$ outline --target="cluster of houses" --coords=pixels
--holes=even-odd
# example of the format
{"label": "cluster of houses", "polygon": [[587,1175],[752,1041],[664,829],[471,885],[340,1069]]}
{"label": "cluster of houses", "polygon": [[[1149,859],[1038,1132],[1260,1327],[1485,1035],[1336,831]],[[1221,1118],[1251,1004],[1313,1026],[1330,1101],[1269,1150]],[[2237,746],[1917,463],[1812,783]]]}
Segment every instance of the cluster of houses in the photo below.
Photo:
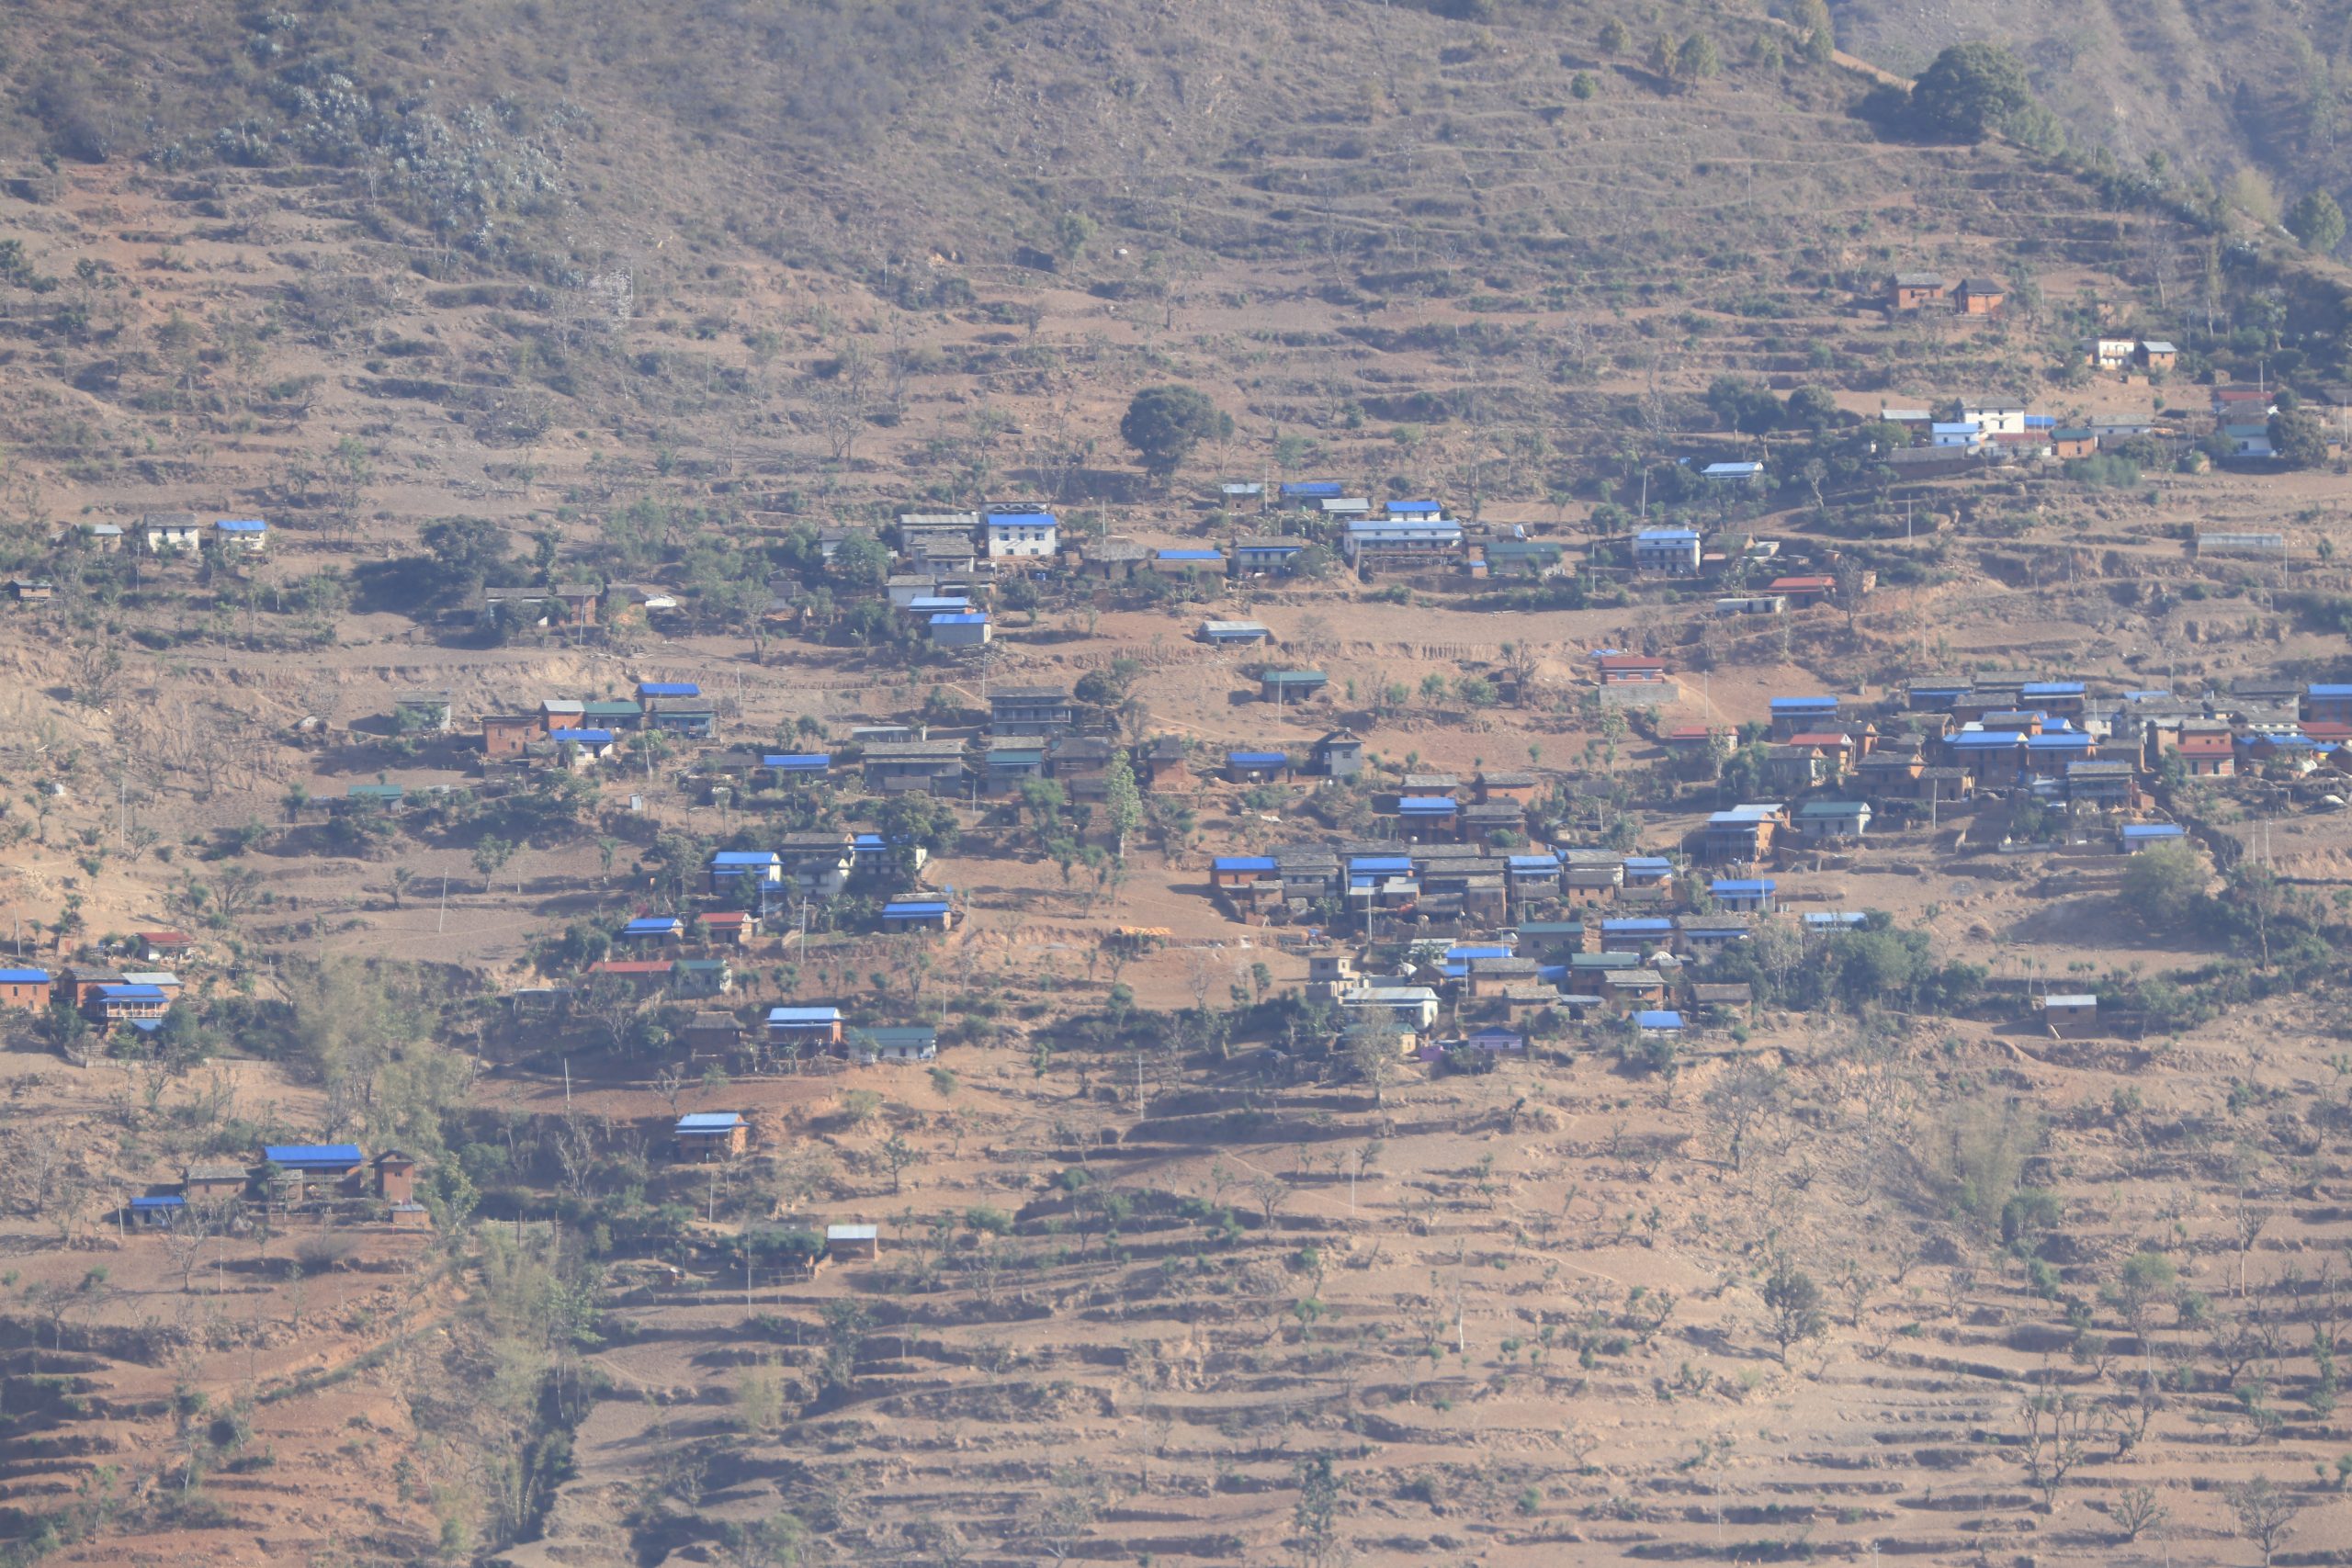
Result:
{"label": "cluster of houses", "polygon": [[178,1224],[189,1213],[254,1201],[279,1207],[301,1204],[327,1204],[345,1200],[373,1200],[385,1205],[388,1220],[395,1226],[428,1226],[430,1214],[414,1198],[416,1160],[399,1149],[386,1149],[369,1159],[356,1144],[266,1145],[259,1162],[205,1162],[187,1166],[177,1182],[155,1184],[126,1202],[124,1213],[128,1222],[155,1229]]}
{"label": "cluster of houses", "polygon": [[228,558],[264,555],[269,548],[269,529],[265,520],[251,518],[207,520],[188,512],[161,512],[143,514],[129,525],[105,521],[88,521],[78,525],[78,531],[89,547],[103,553],[117,553],[130,548],[161,559],[197,554],[208,547]]}
{"label": "cluster of houses", "polygon": [[1952,279],[1935,272],[1911,271],[1894,273],[1887,285],[1888,308],[1899,312],[1911,312],[1932,308],[1946,309],[1963,316],[1997,317],[2007,303],[2009,289],[2001,280],[1981,275]]}
{"label": "cluster of houses", "polygon": [[[175,970],[131,968],[95,964],[76,964],[56,971],[32,966],[0,967],[0,1010],[37,1013],[61,1007],[72,1010],[100,1029],[122,1026],[151,1034],[160,1030],[164,1017],[182,992],[184,983]],[[193,939],[179,930],[159,930],[137,932],[131,950],[147,963],[175,962],[194,949]]]}

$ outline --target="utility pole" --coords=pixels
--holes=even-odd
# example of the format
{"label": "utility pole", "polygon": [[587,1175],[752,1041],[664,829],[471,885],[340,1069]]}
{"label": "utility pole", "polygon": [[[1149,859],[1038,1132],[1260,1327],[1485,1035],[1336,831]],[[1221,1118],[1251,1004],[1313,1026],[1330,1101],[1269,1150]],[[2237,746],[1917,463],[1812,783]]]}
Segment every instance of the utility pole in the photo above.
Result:
{"label": "utility pole", "polygon": [[569,1061],[567,1055],[562,1058],[565,1095],[565,1101],[567,1116],[571,1113],[572,1105],[571,1093],[571,1082],[569,1071]]}

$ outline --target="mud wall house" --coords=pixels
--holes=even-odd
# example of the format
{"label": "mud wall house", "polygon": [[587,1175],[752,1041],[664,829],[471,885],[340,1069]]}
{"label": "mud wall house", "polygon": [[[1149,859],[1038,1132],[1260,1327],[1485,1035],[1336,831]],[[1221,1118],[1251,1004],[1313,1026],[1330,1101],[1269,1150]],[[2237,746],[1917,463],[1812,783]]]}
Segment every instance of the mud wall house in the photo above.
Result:
{"label": "mud wall house", "polygon": [[1227,575],[1227,561],[1222,552],[1215,548],[1196,547],[1171,547],[1154,550],[1147,563],[1149,570],[1162,575],[1175,577],[1195,576],[1204,577]]}
{"label": "mud wall house", "polygon": [[998,736],[1050,737],[1071,728],[1076,719],[1070,692],[1064,686],[1001,686],[989,697],[991,733]]}
{"label": "mud wall house", "polygon": [[707,1162],[740,1156],[748,1150],[749,1127],[740,1111],[708,1111],[688,1113],[679,1117],[673,1125],[673,1139],[680,1161]]}
{"label": "mud wall house", "polygon": [[2231,777],[2236,774],[2236,752],[2233,738],[2227,731],[2183,732],[2174,749],[2187,774],[2196,777]]}
{"label": "mud wall house", "polygon": [[831,776],[832,759],[828,753],[763,753],[760,771],[769,783],[778,787],[789,787],[826,782]]}
{"label": "mud wall house", "polygon": [[1835,694],[1773,697],[1769,702],[1771,737],[1785,743],[1797,734],[1838,731],[1839,700]]}
{"label": "mud wall house", "polygon": [[1473,958],[1467,961],[1466,992],[1471,998],[1482,1000],[1498,998],[1514,987],[1534,984],[1538,981],[1540,965],[1535,959],[1511,956]]}
{"label": "mud wall house", "polygon": [[1341,547],[1350,563],[1363,570],[1416,570],[1442,566],[1461,553],[1464,536],[1459,524],[1440,517],[1383,520],[1357,519],[1347,523]]}
{"label": "mud wall house", "polygon": [[805,897],[829,898],[841,894],[856,870],[855,835],[846,829],[819,830],[784,834],[776,842],[780,886]]}
{"label": "mud wall house", "polygon": [[262,1152],[265,1167],[274,1167],[283,1197],[359,1195],[364,1156],[358,1145],[347,1144],[298,1145],[266,1145]]}
{"label": "mud wall house", "polygon": [[153,984],[126,983],[101,985],[82,1010],[93,1023],[110,1024],[161,1019],[169,1009],[171,999],[164,988]]}
{"label": "mud wall house", "polygon": [[679,959],[672,967],[671,982],[674,993],[683,998],[704,998],[727,994],[732,990],[735,977],[730,963],[723,957]]}
{"label": "mud wall house", "polygon": [[1977,316],[1996,316],[2006,304],[2007,287],[1997,279],[1974,276],[1962,280],[1954,295],[1956,310],[1961,314]]}
{"label": "mud wall house", "polygon": [[760,934],[760,918],[756,912],[739,909],[702,911],[694,917],[695,934],[712,949],[743,950],[749,947],[752,939]]}
{"label": "mud wall house", "polygon": [[630,919],[616,935],[616,942],[634,951],[650,952],[670,949],[684,937],[684,925],[675,916],[644,916]]}
{"label": "mud wall house", "polygon": [[1709,891],[1711,898],[1719,908],[1728,911],[1768,913],[1777,908],[1777,883],[1771,878],[1749,879],[1715,878],[1711,881]]}
{"label": "mud wall house", "polygon": [[2139,799],[2135,771],[2130,761],[2099,760],[2072,762],[2065,767],[2064,781],[2068,803],[2071,808],[2109,811],[2136,808]]}
{"label": "mud wall house", "polygon": [[1943,305],[1949,299],[1951,285],[1941,275],[1931,272],[1896,272],[1890,279],[1887,291],[1890,307],[1897,311],[1911,311],[1931,305]]}
{"label": "mud wall house", "polygon": [[251,1183],[251,1168],[234,1162],[202,1162],[184,1168],[181,1185],[183,1193],[191,1204],[207,1205],[231,1201],[243,1196]]}
{"label": "mud wall house", "polygon": [[413,1157],[403,1151],[395,1148],[382,1151],[371,1161],[376,1196],[394,1204],[413,1203],[414,1200],[414,1184],[417,1163]]}
{"label": "mud wall house", "polygon": [[1407,838],[1419,840],[1450,840],[1458,837],[1459,807],[1454,800],[1444,796],[1405,795],[1397,800],[1398,832]]}
{"label": "mud wall house", "polygon": [[151,1194],[131,1199],[127,1205],[128,1217],[132,1224],[144,1228],[169,1229],[178,1223],[187,1211],[187,1203],[185,1196],[173,1194]]}
{"label": "mud wall house", "polygon": [[860,765],[867,790],[881,795],[910,793],[956,794],[963,790],[966,775],[963,742],[952,739],[924,740],[869,743],[864,749]]}
{"label": "mud wall house", "polygon": [[1605,687],[1664,688],[1668,685],[1668,666],[1664,660],[1627,653],[1610,653],[1597,656],[1593,662],[1599,681]]}
{"label": "mud wall house", "polygon": [[1856,800],[1809,801],[1800,806],[1792,823],[1796,833],[1807,841],[1860,840],[1865,836],[1872,813],[1867,802]]}
{"label": "mud wall house", "polygon": [[1117,749],[1111,742],[1099,739],[1068,736],[1056,739],[1046,750],[1045,774],[1061,784],[1068,798],[1074,801],[1101,801],[1107,792],[1109,765]]}
{"label": "mud wall house", "polygon": [[20,604],[40,604],[51,602],[56,593],[54,582],[46,579],[14,578],[9,581],[8,587],[12,601]]}
{"label": "mud wall house", "polygon": [[646,705],[645,725],[648,729],[691,739],[708,739],[715,736],[718,722],[716,706],[709,699],[699,697],[654,698]]}
{"label": "mud wall house", "polygon": [[51,1004],[52,978],[47,970],[35,967],[0,967],[0,1009],[37,1013],[45,1012]]}
{"label": "mud wall house", "polygon": [[711,1056],[724,1061],[733,1056],[741,1048],[744,1032],[740,1020],[732,1013],[717,1010],[701,1010],[694,1013],[680,1032],[681,1043],[685,1046],[690,1060]]}
{"label": "mud wall house", "polygon": [[2178,351],[2176,344],[2166,340],[2147,340],[2140,344],[2139,350],[2140,364],[2150,372],[2165,372],[2177,368]]}
{"label": "mud wall house", "polygon": [[843,1025],[841,1011],[834,1007],[771,1007],[764,1021],[769,1045],[808,1052],[830,1050],[842,1043]]}
{"label": "mud wall house", "polygon": [[1208,619],[1202,622],[1196,634],[1198,640],[1213,646],[1225,647],[1247,647],[1269,641],[1272,637],[1271,629],[1257,621]]}
{"label": "mud wall house", "polygon": [[1278,500],[1286,507],[1306,507],[1321,501],[1340,498],[1344,493],[1344,486],[1341,481],[1326,479],[1299,480],[1280,483],[1277,492]]}
{"label": "mud wall house", "polygon": [[1136,770],[1140,783],[1151,792],[1163,794],[1190,789],[1195,782],[1189,765],[1189,752],[1182,740],[1175,737],[1156,737],[1145,745],[1138,755]]}
{"label": "mud wall house", "polygon": [[1226,759],[1226,774],[1228,781],[1238,784],[1254,784],[1287,779],[1291,771],[1291,760],[1286,751],[1241,750],[1227,751]]}
{"label": "mud wall house", "polygon": [[1306,541],[1295,537],[1242,537],[1236,541],[1229,552],[1232,569],[1236,575],[1261,573],[1283,575],[1294,570],[1306,547]]}
{"label": "mud wall house", "polygon": [[486,715],[481,720],[481,743],[485,758],[503,758],[521,755],[527,745],[546,733],[539,717],[533,714]]}
{"label": "mud wall house", "polygon": [[1272,855],[1228,855],[1214,857],[1211,865],[1211,886],[1217,888],[1242,889],[1252,887],[1261,881],[1275,878],[1278,874],[1277,863]]}
{"label": "mud wall house", "polygon": [[2308,686],[2301,698],[2301,716],[2307,720],[2323,723],[2340,724],[2352,723],[2352,684],[2314,683]]}
{"label": "mud wall house", "polygon": [[775,884],[783,880],[782,860],[775,851],[716,851],[706,868],[707,892],[713,897],[730,897],[746,885]]}
{"label": "mud wall house", "polygon": [[212,528],[213,543],[224,557],[252,557],[265,554],[270,545],[266,523],[257,519],[225,519],[215,522]]}
{"label": "mud wall house", "polygon": [[580,722],[582,727],[605,729],[616,735],[645,728],[646,707],[642,702],[632,698],[590,700],[582,705]]}
{"label": "mud wall house", "polygon": [[665,959],[600,960],[591,964],[585,972],[591,980],[623,986],[641,994],[649,994],[667,988],[673,976],[672,960]]}

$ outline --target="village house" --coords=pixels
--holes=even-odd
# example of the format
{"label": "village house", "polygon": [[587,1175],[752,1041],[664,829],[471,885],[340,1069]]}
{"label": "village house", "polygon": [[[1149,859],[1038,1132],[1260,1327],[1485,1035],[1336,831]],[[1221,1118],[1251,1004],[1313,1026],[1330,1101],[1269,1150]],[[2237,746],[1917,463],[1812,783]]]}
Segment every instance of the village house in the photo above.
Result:
{"label": "village house", "polygon": [[1222,551],[1208,547],[1164,547],[1152,550],[1146,563],[1149,570],[1165,576],[1182,577],[1194,574],[1225,574],[1227,563]]}
{"label": "village house", "polygon": [[1237,784],[1259,784],[1288,779],[1291,770],[1291,759],[1285,750],[1231,750],[1226,755],[1226,773],[1228,781]]}
{"label": "village house", "polygon": [[1328,676],[1321,671],[1303,670],[1276,670],[1264,671],[1259,678],[1261,700],[1285,705],[1310,699],[1321,694],[1328,685]]}
{"label": "village house", "polygon": [[1872,814],[1866,801],[1824,800],[1801,803],[1792,824],[1800,837],[1810,841],[1863,839]]}
{"label": "village house", "polygon": [[779,888],[808,898],[831,898],[843,891],[855,866],[854,835],[847,829],[800,831],[785,834],[777,840],[775,853],[780,874],[778,880]]}
{"label": "village house", "polygon": [[938,1053],[938,1031],[931,1025],[907,1026],[865,1026],[850,1029],[845,1043],[850,1057],[867,1066],[881,1062],[918,1063],[936,1060]]}
{"label": "village house", "polygon": [[702,911],[694,917],[695,931],[699,939],[712,948],[744,949],[760,932],[760,917],[756,912],[739,909]]}
{"label": "village house", "polygon": [[1057,551],[1057,520],[1053,513],[1042,511],[1010,511],[987,513],[981,524],[987,558],[999,562],[1025,562],[1051,558]]}
{"label": "village house", "polygon": [[879,915],[884,931],[935,931],[944,932],[953,927],[953,912],[951,903],[944,898],[907,897],[889,898]]}
{"label": "village house", "polygon": [[1358,519],[1348,522],[1342,547],[1349,561],[1360,569],[1410,570],[1442,563],[1460,551],[1464,538],[1459,524],[1440,517],[1383,520]]}
{"label": "village house", "polygon": [[1236,540],[1229,552],[1232,570],[1236,574],[1251,573],[1286,574],[1295,569],[1306,546],[1304,539],[1277,536],[1247,536]]}
{"label": "village house", "polygon": [[1170,793],[1191,788],[1194,782],[1189,764],[1189,752],[1182,738],[1161,735],[1147,742],[1136,758],[1136,769],[1139,783],[1155,793]]}
{"label": "village house", "polygon": [[306,1197],[360,1196],[364,1157],[358,1145],[266,1145],[263,1151],[263,1166],[270,1173],[271,1197],[282,1201],[299,1201]]}
{"label": "village house", "polygon": [[1788,824],[1784,807],[1777,803],[1748,803],[1710,815],[1702,835],[1702,854],[1711,862],[1736,863],[1761,863],[1771,856],[1777,830]]}
{"label": "village house", "polygon": [[710,1111],[682,1114],[673,1124],[673,1136],[679,1159],[704,1162],[741,1155],[748,1150],[749,1128],[740,1111]]}
{"label": "village house", "polygon": [[1799,733],[1824,733],[1837,730],[1839,712],[1839,699],[1834,695],[1772,697],[1769,702],[1772,739],[1787,743]]}
{"label": "village house", "polygon": [[1228,855],[1214,857],[1211,863],[1211,886],[1222,888],[1249,888],[1261,881],[1278,877],[1278,868],[1274,857],[1261,855]]}
{"label": "village house", "polygon": [[600,982],[627,988],[640,993],[650,993],[667,989],[673,977],[673,964],[670,959],[608,959],[595,961],[588,965],[585,974],[592,983]]}
{"label": "village house", "polygon": [[657,697],[646,703],[645,724],[649,729],[692,739],[708,739],[715,736],[718,722],[716,705],[710,699],[698,696]]}
{"label": "village house", "polygon": [[1487,575],[1495,577],[1549,577],[1560,573],[1566,549],[1559,541],[1544,539],[1490,538],[1477,547]]}
{"label": "village house", "polygon": [[2236,773],[2236,752],[2232,735],[2225,731],[2182,731],[2172,753],[2178,756],[2184,772],[2191,777],[2232,777]]}
{"label": "village house", "polygon": [[2099,1032],[2096,994],[2048,995],[2041,999],[2040,1009],[2044,1025],[2052,1035],[2061,1038],[2079,1039],[2097,1035]]}
{"label": "village house", "polygon": [[99,986],[83,1010],[93,1022],[107,1024],[161,1019],[170,1008],[170,998],[158,985],[126,982]]}
{"label": "village house", "polygon": [[149,555],[159,556],[194,553],[201,548],[204,528],[195,513],[184,512],[149,513],[141,518],[138,535]]}
{"label": "village house", "polygon": [[1272,637],[1270,629],[1261,623],[1245,620],[1212,620],[1203,621],[1196,634],[1199,640],[1214,646],[1226,647],[1249,646],[1268,641]]}
{"label": "village house", "polygon": [[1045,774],[1061,784],[1068,799],[1074,801],[1101,801],[1106,795],[1110,764],[1119,749],[1111,741],[1099,738],[1063,736],[1053,740],[1046,750]]}
{"label": "village house", "polygon": [[1990,317],[1998,313],[2006,301],[2007,287],[1997,279],[1974,276],[1962,280],[1954,295],[1955,306],[1960,314]]}
{"label": "village house", "polygon": [[671,983],[673,993],[683,998],[700,998],[728,994],[732,990],[735,977],[730,963],[724,957],[679,959],[672,965]]}
{"label": "village house", "polygon": [[259,519],[224,519],[213,524],[213,543],[224,556],[255,556],[265,553],[268,547],[267,525]]}
{"label": "village house", "polygon": [[741,1046],[743,1031],[741,1021],[734,1014],[723,1011],[703,1010],[695,1013],[680,1032],[680,1041],[686,1048],[689,1059],[711,1056],[724,1060],[732,1056]]}
{"label": "village house", "polygon": [[1412,1034],[1422,1033],[1435,1025],[1441,1007],[1437,993],[1430,987],[1416,986],[1363,986],[1342,991],[1337,1001],[1345,1013],[1385,1012],[1395,1019],[1401,1027]]}
{"label": "village house", "polygon": [[2143,366],[2152,372],[2169,371],[2177,367],[2178,351],[2176,344],[2168,341],[2150,340],[2140,344],[2140,359]]}
{"label": "village house", "polygon": [[52,979],[48,970],[35,967],[0,967],[0,1008],[39,1013],[46,1010],[51,1004]]}
{"label": "village house", "polygon": [[402,1150],[394,1148],[382,1151],[372,1161],[376,1196],[392,1204],[406,1204],[414,1202],[415,1159]]}
{"label": "village house", "polygon": [[2091,368],[2102,371],[2121,371],[2129,368],[2137,355],[2137,340],[2128,337],[2099,336],[2087,340],[2085,345]]}
{"label": "village house", "polygon": [[1634,570],[1645,575],[1682,576],[1696,575],[1701,564],[1701,539],[1694,530],[1680,528],[1645,529],[1634,536],[1632,547]]}
{"label": "village house", "polygon": [[1001,736],[1052,736],[1071,728],[1076,719],[1069,690],[1061,686],[1001,686],[989,695],[991,734]]}
{"label": "village house", "polygon": [[2118,850],[2127,856],[2164,845],[2186,843],[2186,830],[2175,823],[2131,823],[2122,825],[2118,831]]}
{"label": "village house", "polygon": [[830,1050],[841,1043],[843,1032],[842,1017],[838,1007],[781,1007],[770,1008],[764,1022],[769,1045],[810,1052]]}
{"label": "village house", "polygon": [[535,714],[486,715],[481,720],[482,749],[485,757],[493,759],[521,756],[530,743],[541,738],[546,732],[540,717]]}
{"label": "village house", "polygon": [[246,1192],[251,1181],[252,1170],[244,1165],[226,1161],[192,1163],[183,1169],[181,1184],[182,1192],[191,1204],[213,1204],[240,1198]]}
{"label": "village house", "polygon": [[950,613],[935,613],[929,615],[927,623],[929,642],[935,647],[948,649],[978,648],[989,644],[993,636],[992,623],[987,612],[957,611]]}
{"label": "village house", "polygon": [[1768,913],[1776,908],[1776,882],[1771,878],[1753,879],[1715,878],[1711,881],[1709,891],[1711,897],[1719,908],[1728,911]]}
{"label": "village house", "polygon": [[2054,428],[2050,436],[2052,456],[2060,459],[2076,459],[2095,456],[2098,448],[2098,440],[2095,432],[2086,427]]}
{"label": "village house", "polygon": [[1313,771],[1325,776],[1339,779],[1357,777],[1363,768],[1363,740],[1345,728],[1326,732],[1313,746]]}
{"label": "village house", "polygon": [[1942,276],[1929,272],[1898,272],[1893,276],[1889,287],[1889,303],[1894,310],[1904,311],[1914,310],[1927,305],[1945,303],[1950,295],[1950,284]]}
{"label": "village house", "polygon": [[1668,685],[1668,666],[1664,660],[1626,653],[1607,653],[1595,656],[1594,664],[1600,683],[1605,687],[1634,686],[1654,688]]}

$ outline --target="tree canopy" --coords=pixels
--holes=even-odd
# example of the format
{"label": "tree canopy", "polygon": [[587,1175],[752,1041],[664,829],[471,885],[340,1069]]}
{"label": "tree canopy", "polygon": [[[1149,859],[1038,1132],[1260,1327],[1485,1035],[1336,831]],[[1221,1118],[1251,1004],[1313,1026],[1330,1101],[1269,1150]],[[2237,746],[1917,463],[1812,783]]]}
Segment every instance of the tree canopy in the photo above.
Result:
{"label": "tree canopy", "polygon": [[1201,441],[1230,435],[1234,422],[1198,389],[1177,384],[1146,389],[1135,395],[1120,425],[1121,439],[1136,451],[1148,472],[1163,482],[1182,464]]}
{"label": "tree canopy", "polygon": [[2311,192],[2296,203],[2285,216],[2284,224],[2306,248],[2324,254],[2333,253],[2343,241],[2346,229],[2346,220],[2338,203],[2327,191]]}
{"label": "tree canopy", "polygon": [[1980,141],[2032,101],[2024,69],[2015,56],[1996,45],[1973,41],[1946,48],[1916,81],[1911,98],[1913,112],[1922,130],[1973,142]]}

